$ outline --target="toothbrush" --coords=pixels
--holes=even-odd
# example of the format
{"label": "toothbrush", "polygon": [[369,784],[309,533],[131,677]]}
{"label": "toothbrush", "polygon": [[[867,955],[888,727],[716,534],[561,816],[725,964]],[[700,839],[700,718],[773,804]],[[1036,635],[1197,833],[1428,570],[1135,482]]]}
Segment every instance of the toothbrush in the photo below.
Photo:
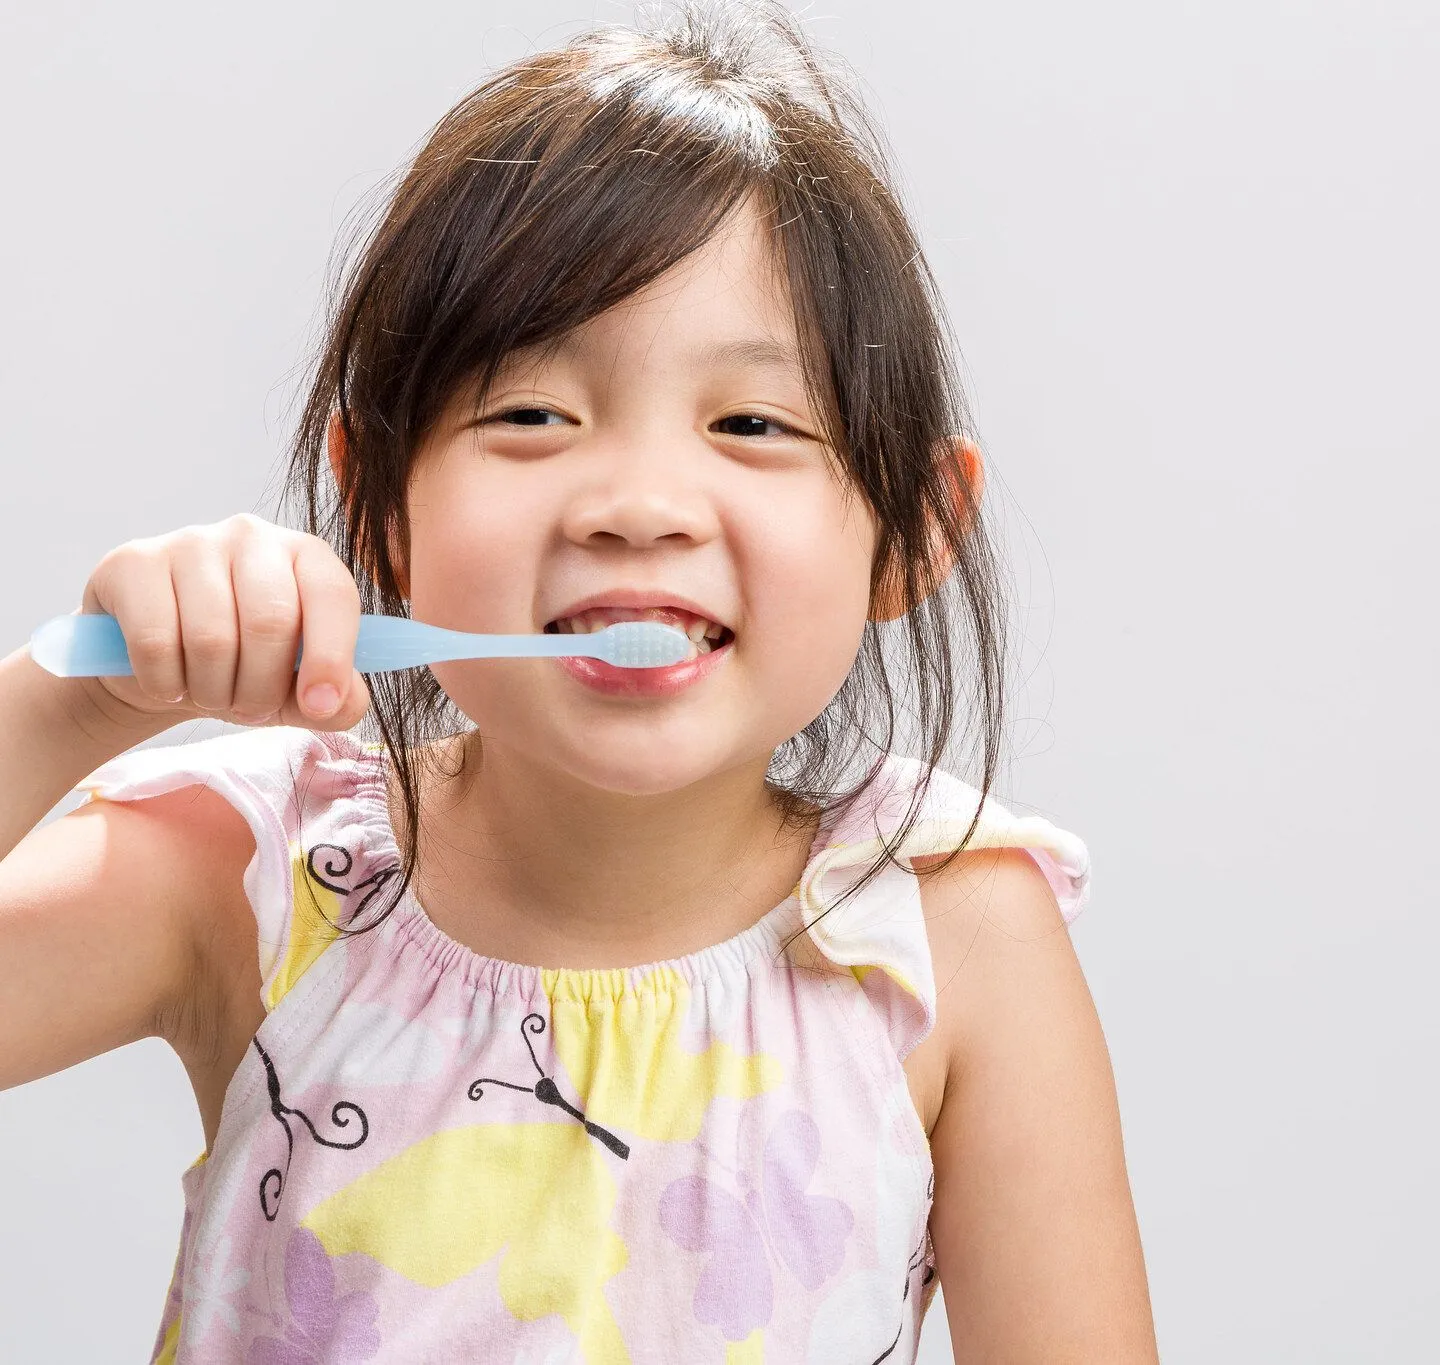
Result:
{"label": "toothbrush", "polygon": [[[593,657],[623,668],[664,667],[688,659],[691,643],[683,631],[654,621],[620,622],[589,634],[477,634],[441,628],[407,618],[376,614],[361,614],[353,665],[362,673],[384,672],[450,660],[504,657]],[[75,613],[51,618],[35,629],[30,640],[31,658],[48,671],[61,677],[134,675],[125,641],[117,619],[109,614]],[[303,643],[296,656],[297,671],[303,654]]]}

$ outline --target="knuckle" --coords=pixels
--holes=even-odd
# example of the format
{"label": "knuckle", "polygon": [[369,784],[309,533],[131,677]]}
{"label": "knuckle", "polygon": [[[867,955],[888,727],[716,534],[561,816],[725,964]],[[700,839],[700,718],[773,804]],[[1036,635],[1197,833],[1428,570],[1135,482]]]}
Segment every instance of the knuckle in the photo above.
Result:
{"label": "knuckle", "polygon": [[343,563],[332,555],[329,562],[316,565],[309,579],[309,587],[324,595],[325,600],[344,612],[358,615],[360,603],[360,593],[355,579]]}
{"label": "knuckle", "polygon": [[262,643],[282,643],[298,635],[298,614],[292,605],[277,601],[257,605],[246,612],[241,624],[241,636]]}
{"label": "knuckle", "polygon": [[165,557],[164,547],[153,538],[135,538],[117,545],[104,554],[96,566],[95,577],[99,578],[115,574],[123,575],[135,566],[161,562]]}
{"label": "knuckle", "polygon": [[236,636],[230,631],[208,625],[197,627],[185,634],[185,653],[202,661],[213,661],[222,660],[233,654],[238,646]]}
{"label": "knuckle", "polygon": [[299,686],[302,691],[317,681],[332,680],[343,694],[344,688],[337,680],[341,677],[347,677],[352,663],[344,651],[333,646],[318,645],[313,648],[307,645],[304,652],[305,676]]}
{"label": "knuckle", "polygon": [[192,553],[208,548],[209,538],[204,527],[189,525],[175,530],[165,537],[160,547],[162,553],[167,551],[173,554],[184,553]]}
{"label": "knuckle", "polygon": [[153,668],[174,662],[178,655],[178,637],[173,630],[161,626],[135,627],[126,629],[122,626],[128,653],[132,659]]}

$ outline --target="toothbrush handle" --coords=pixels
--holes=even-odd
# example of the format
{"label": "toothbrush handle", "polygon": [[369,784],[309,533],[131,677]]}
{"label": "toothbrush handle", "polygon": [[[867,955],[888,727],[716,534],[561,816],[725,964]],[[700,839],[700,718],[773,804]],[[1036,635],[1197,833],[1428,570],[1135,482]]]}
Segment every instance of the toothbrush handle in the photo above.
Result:
{"label": "toothbrush handle", "polygon": [[[102,613],[76,613],[54,617],[41,624],[31,635],[30,652],[35,662],[57,676],[83,677],[133,676],[133,667],[126,641],[117,619],[113,615]],[[300,651],[297,650],[295,668],[299,667]]]}
{"label": "toothbrush handle", "polygon": [[[547,657],[588,652],[572,635],[480,635],[437,627],[405,618],[373,614],[361,614],[353,665],[362,673],[384,672],[448,660],[490,657]],[[80,613],[53,617],[36,629],[30,641],[33,660],[57,676],[132,676],[133,668],[119,623],[112,614]],[[296,654],[295,667],[298,671],[303,653],[303,642]]]}
{"label": "toothbrush handle", "polygon": [[573,636],[536,634],[482,634],[447,629],[407,618],[365,613],[360,619],[354,664],[361,673],[394,670],[450,660],[496,657],[550,657],[581,652]]}

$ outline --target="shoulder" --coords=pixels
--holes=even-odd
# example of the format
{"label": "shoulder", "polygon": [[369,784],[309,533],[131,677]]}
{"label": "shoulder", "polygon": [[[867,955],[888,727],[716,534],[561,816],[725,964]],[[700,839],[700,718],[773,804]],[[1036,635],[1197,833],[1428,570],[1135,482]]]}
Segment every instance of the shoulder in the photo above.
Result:
{"label": "shoulder", "polygon": [[[919,877],[921,901],[932,958],[936,991],[936,1034],[944,1052],[947,1076],[976,1053],[1003,1018],[1036,1018],[1036,1011],[1057,1011],[1066,1000],[1072,1009],[1079,1005],[1073,988],[1081,974],[1066,919],[1049,879],[1027,848],[988,847],[959,852],[945,865],[945,855],[928,855],[912,859]],[[1070,988],[1059,994],[1053,989],[1062,977]]]}
{"label": "shoulder", "polygon": [[911,861],[919,876],[920,896],[935,982],[934,1026],[924,1045],[935,1098],[931,1111],[937,1123],[947,1098],[955,1096],[961,1070],[981,1064],[987,1050],[993,1055],[1001,1035],[1009,1031],[1008,1047],[1021,1050],[1026,1045],[1018,1030],[1029,1027],[1044,1035],[1070,1026],[1066,1020],[1090,1000],[1063,913],[1051,884],[1032,855],[1023,848],[992,847],[961,851],[945,865],[945,855],[920,856]]}
{"label": "shoulder", "polygon": [[1079,969],[1067,930],[1089,901],[1092,881],[1090,851],[1079,837],[1042,816],[1017,814],[992,796],[940,768],[927,771],[913,760],[904,760],[899,787],[907,791],[928,777],[914,824],[902,847],[920,882],[920,895],[934,967],[937,1013],[960,1046],[968,1030],[983,1026],[973,1012],[982,1009],[988,995],[1002,990],[1007,973],[1028,971],[1073,973]]}
{"label": "shoulder", "polygon": [[[904,755],[890,754],[857,800],[825,827],[825,847],[811,858],[800,884],[801,905],[822,952],[843,966],[878,965],[908,995],[902,1002],[876,972],[866,974],[890,1019],[891,1037],[911,1079],[928,1131],[938,1113],[956,1055],[970,1038],[985,1035],[985,1001],[1003,993],[999,980],[1005,949],[1017,943],[1048,942],[1056,945],[1049,956],[1063,968],[1070,937],[1061,930],[1080,913],[1090,896],[1090,852],[1078,837],[1039,815],[1020,815],[950,772]],[[847,887],[878,859],[895,863],[846,906]]]}
{"label": "shoulder", "polygon": [[[1021,997],[1043,989],[1047,972],[1075,979],[1080,972],[1067,929],[1088,903],[1091,890],[1091,858],[1082,839],[1039,814],[1019,815],[990,795],[942,768],[927,768],[917,760],[890,755],[869,818],[878,834],[899,839],[895,852],[916,874],[933,978],[936,1037],[930,1051],[945,1053],[947,1074],[956,1055],[983,1038],[992,1024],[986,1013],[1015,999],[1010,989],[1021,987]],[[1027,972],[1037,975],[1028,985],[1022,979]]]}
{"label": "shoulder", "polygon": [[1025,847],[982,847],[949,854],[919,855],[910,860],[918,875],[927,921],[940,948],[954,952],[956,935],[972,935],[981,929],[1008,940],[1038,938],[1066,930],[1067,920],[1050,881],[1032,853]]}
{"label": "shoulder", "polygon": [[[315,732],[290,725],[239,730],[185,743],[131,750],[98,767],[76,789],[111,802],[135,802],[176,792],[173,803],[182,812],[190,801],[202,801],[213,819],[225,822],[228,818],[218,805],[227,803],[260,843],[285,842],[302,816],[336,798],[354,792],[361,775],[379,760],[358,738],[344,732]],[[221,804],[196,796],[197,791],[225,799]]]}

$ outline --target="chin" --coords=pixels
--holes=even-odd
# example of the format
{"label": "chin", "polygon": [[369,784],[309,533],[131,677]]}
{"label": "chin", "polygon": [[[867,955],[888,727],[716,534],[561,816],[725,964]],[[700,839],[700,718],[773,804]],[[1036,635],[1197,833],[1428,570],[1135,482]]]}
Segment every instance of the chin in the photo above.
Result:
{"label": "chin", "polygon": [[565,766],[573,778],[597,789],[619,795],[642,797],[667,795],[684,789],[711,776],[730,764],[707,760],[704,755],[669,753],[658,741],[651,752],[637,752],[633,746],[625,754],[617,754],[610,758],[592,753],[575,757]]}

